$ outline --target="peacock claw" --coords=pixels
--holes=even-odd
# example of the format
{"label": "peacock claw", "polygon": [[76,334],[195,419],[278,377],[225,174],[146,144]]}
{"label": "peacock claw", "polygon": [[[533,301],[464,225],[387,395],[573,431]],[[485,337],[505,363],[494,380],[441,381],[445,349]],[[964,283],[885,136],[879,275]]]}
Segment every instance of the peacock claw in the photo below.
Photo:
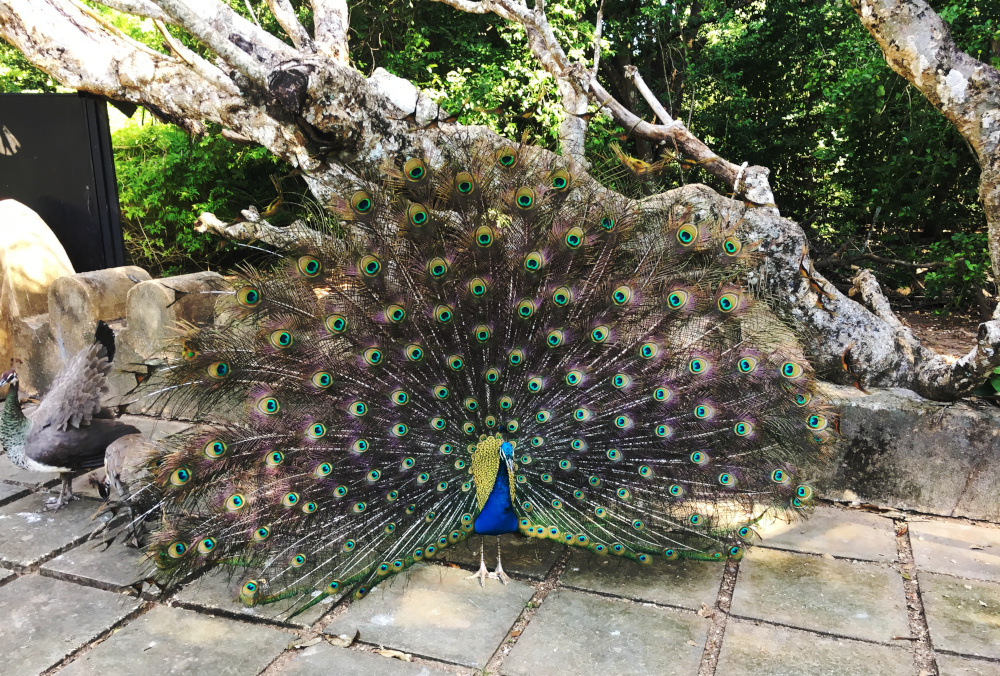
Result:
{"label": "peacock claw", "polygon": [[488,574],[487,578],[499,580],[502,584],[506,585],[510,580],[510,579],[503,570],[501,566],[498,561],[497,569],[493,572]]}
{"label": "peacock claw", "polygon": [[466,579],[478,579],[481,587],[485,587],[485,579],[489,578],[493,578],[493,574],[489,573],[488,570],[483,561],[481,561],[481,565],[479,569],[476,573],[465,578]]}
{"label": "peacock claw", "polygon": [[68,504],[70,502],[76,500],[80,500],[80,497],[72,493],[66,496],[62,495],[58,497],[50,498],[46,499],[46,509],[50,511],[57,511]]}

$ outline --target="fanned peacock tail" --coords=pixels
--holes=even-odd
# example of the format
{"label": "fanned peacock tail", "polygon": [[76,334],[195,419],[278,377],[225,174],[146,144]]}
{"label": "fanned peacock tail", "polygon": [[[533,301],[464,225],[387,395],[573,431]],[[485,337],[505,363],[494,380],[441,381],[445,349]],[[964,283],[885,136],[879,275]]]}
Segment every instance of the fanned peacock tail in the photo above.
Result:
{"label": "fanned peacock tail", "polygon": [[756,254],[733,228],[649,209],[568,172],[556,157],[526,148],[457,144],[434,157],[410,160],[380,177],[356,177],[332,206],[347,229],[343,237],[293,253],[271,272],[245,271],[234,285],[231,306],[215,325],[188,330],[182,356],[170,365],[158,390],[171,407],[192,409],[204,424],[171,442],[152,473],[167,516],[149,549],[166,583],[218,562],[247,567],[241,597],[250,604],[315,590],[310,601],[349,590],[361,597],[379,580],[468,537],[496,479],[507,471],[498,450],[503,441],[514,446],[509,478],[520,532],[647,563],[654,557],[739,558],[762,514],[802,510],[813,494],[795,470],[819,457],[830,434],[827,415],[813,396],[812,374],[791,334],[747,290],[740,277]]}

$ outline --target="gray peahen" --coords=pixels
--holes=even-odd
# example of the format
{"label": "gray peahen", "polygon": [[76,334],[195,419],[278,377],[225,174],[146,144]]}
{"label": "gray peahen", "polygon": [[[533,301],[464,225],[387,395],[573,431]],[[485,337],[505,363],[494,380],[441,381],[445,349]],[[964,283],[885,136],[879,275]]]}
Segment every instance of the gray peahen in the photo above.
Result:
{"label": "gray peahen", "polygon": [[[74,472],[100,467],[104,461],[105,448],[123,435],[139,433],[135,427],[116,420],[112,412],[102,406],[101,397],[108,392],[106,377],[111,368],[106,347],[100,340],[78,353],[66,363],[37,407],[26,416],[20,407],[18,378],[14,368],[0,375],[0,385],[9,384],[10,388],[0,418],[0,444],[14,465],[26,470],[42,472],[58,472],[62,481],[60,496],[49,501],[49,508],[57,510],[76,497],[72,491],[72,476]],[[107,340],[105,336],[110,330],[104,325],[97,328],[98,337]]]}
{"label": "gray peahen", "polygon": [[521,533],[648,564],[655,557],[739,558],[755,536],[754,527],[764,514],[791,514],[808,508],[814,492],[795,469],[821,459],[834,421],[814,395],[811,371],[793,334],[753,298],[741,275],[761,256],[726,219],[694,219],[682,209],[667,214],[602,189],[590,176],[572,176],[558,158],[524,147],[459,141],[376,175],[347,177],[331,207],[339,223],[322,245],[306,243],[270,270],[245,269],[234,282],[230,303],[213,326],[188,327],[178,358],[161,371],[151,394],[175,411],[192,411],[201,428],[175,438],[151,466],[150,489],[161,493],[164,522],[149,545],[158,583],[170,583],[208,566],[225,563],[242,569],[240,597],[250,605],[304,594],[302,607],[343,592],[365,595],[377,582],[467,537]]}

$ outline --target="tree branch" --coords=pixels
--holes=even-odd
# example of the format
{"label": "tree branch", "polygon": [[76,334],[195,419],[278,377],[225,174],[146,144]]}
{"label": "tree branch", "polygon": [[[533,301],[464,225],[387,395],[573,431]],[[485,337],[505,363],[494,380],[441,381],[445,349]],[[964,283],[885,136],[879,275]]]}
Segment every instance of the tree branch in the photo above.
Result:
{"label": "tree branch", "polygon": [[313,11],[315,40],[318,51],[337,62],[345,65],[349,64],[348,38],[349,18],[349,12],[346,0],[311,0]]}
{"label": "tree branch", "polygon": [[290,0],[267,0],[268,5],[278,23],[292,41],[297,50],[316,51],[313,41],[306,30],[299,21]]}
{"label": "tree branch", "polygon": [[[850,0],[861,21],[878,43],[890,67],[916,87],[953,124],[974,150],[981,170],[979,193],[983,203],[988,227],[988,241],[994,277],[1000,280],[1000,71],[960,51],[952,39],[948,26],[924,0]],[[1000,319],[1000,303],[994,313],[994,319]]]}

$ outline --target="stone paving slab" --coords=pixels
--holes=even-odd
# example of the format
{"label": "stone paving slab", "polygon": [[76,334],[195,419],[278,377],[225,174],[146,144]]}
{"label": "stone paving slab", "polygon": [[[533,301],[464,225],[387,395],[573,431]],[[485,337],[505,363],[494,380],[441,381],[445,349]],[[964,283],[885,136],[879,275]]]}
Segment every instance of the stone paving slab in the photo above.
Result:
{"label": "stone paving slab", "polygon": [[48,484],[59,479],[58,473],[53,472],[49,473],[29,471],[17,467],[12,464],[6,454],[0,454],[0,481],[8,481],[26,485],[35,486],[43,484]]}
{"label": "stone paving slab", "polygon": [[1000,582],[1000,529],[951,522],[926,521],[909,523],[910,537],[915,563],[919,570]]}
{"label": "stone paving slab", "polygon": [[783,627],[768,626],[730,619],[727,626],[716,672],[717,676],[860,676],[914,676],[913,657],[908,650],[835,638]]}
{"label": "stone paving slab", "polygon": [[441,670],[422,664],[411,663],[366,652],[334,647],[325,642],[304,649],[275,673],[275,676],[329,676],[333,674],[355,674],[367,676],[453,676],[454,672]]}
{"label": "stone paving slab", "polygon": [[48,495],[44,493],[34,493],[0,508],[0,562],[29,566],[90,533],[101,521],[91,519],[99,505],[90,500],[73,501],[55,513],[45,510],[45,501]]}
{"label": "stone paving slab", "polygon": [[154,569],[152,563],[146,560],[144,550],[126,547],[121,542],[116,542],[106,549],[103,545],[93,541],[88,541],[49,561],[40,568],[48,574],[74,576],[87,582],[110,588],[125,588],[138,580],[143,579]]}
{"label": "stone paving slab", "polygon": [[15,573],[12,571],[6,569],[0,568],[0,585],[1,585],[9,581],[15,577]]}
{"label": "stone paving slab", "polygon": [[[504,571],[509,574],[539,579],[544,579],[559,556],[564,551],[565,546],[548,539],[532,538],[516,535],[501,537],[501,556]],[[496,539],[492,537],[470,537],[441,551],[435,556],[435,560],[462,564],[478,569],[480,561],[480,539],[485,545],[485,561],[490,571],[494,570],[496,563]]]}
{"label": "stone paving slab", "polygon": [[795,521],[791,523],[772,519],[756,528],[761,537],[760,544],[764,547],[818,554],[829,554],[834,556],[883,562],[896,561],[897,552],[893,520],[870,513],[819,506],[808,519]]}
{"label": "stone paving slab", "polygon": [[937,648],[969,655],[977,655],[1000,659],[1000,584],[955,578],[931,573],[922,573],[918,578],[932,644]]}
{"label": "stone paving slab", "polygon": [[178,674],[228,676],[252,676],[258,674],[283,651],[292,636],[270,627],[215,618],[179,608],[157,606],[75,660],[59,672],[60,676],[106,676],[110,674]]}
{"label": "stone paving slab", "polygon": [[889,642],[896,636],[910,636],[903,584],[899,573],[888,567],[757,548],[752,550],[741,563],[730,612],[739,616],[770,621],[790,626],[876,641]]}
{"label": "stone paving slab", "polygon": [[485,587],[480,587],[478,581],[466,579],[469,571],[437,565],[418,564],[406,572],[382,582],[361,601],[356,601],[326,628],[328,635],[352,634],[359,629],[363,641],[464,665],[483,667],[496,650],[534,592],[533,586],[515,580],[506,585],[488,579]]}
{"label": "stone paving slab", "polygon": [[13,484],[0,482],[0,504],[10,502],[27,494],[28,490],[26,487]]}
{"label": "stone paving slab", "polygon": [[701,661],[710,621],[692,613],[603,598],[567,589],[558,589],[546,598],[505,661],[500,672],[507,676],[561,676],[607,674],[623,676],[656,674],[694,676]]}
{"label": "stone paving slab", "polygon": [[936,658],[940,676],[1000,676],[1000,662],[989,662],[937,653]]}
{"label": "stone paving slab", "polygon": [[311,625],[330,609],[332,605],[340,597],[328,597],[295,617],[291,618],[286,617],[296,606],[302,604],[302,597],[287,599],[270,604],[265,604],[249,607],[238,600],[239,588],[245,580],[238,575],[231,575],[229,570],[223,568],[210,571],[185,586],[175,597],[178,602],[191,606],[212,610],[219,610],[235,614],[302,626]]}
{"label": "stone paving slab", "polygon": [[586,551],[574,550],[560,579],[560,583],[567,586],[621,596],[633,599],[694,609],[700,609],[702,603],[713,607],[719,590],[725,566],[717,562],[693,561],[687,560],[669,561],[656,556],[651,564],[645,565],[623,558],[598,556]]}
{"label": "stone paving slab", "polygon": [[0,588],[0,657],[1,669],[4,676],[33,676],[58,663],[64,656],[91,641],[137,607],[137,601],[122,595],[35,575],[25,575]]}

